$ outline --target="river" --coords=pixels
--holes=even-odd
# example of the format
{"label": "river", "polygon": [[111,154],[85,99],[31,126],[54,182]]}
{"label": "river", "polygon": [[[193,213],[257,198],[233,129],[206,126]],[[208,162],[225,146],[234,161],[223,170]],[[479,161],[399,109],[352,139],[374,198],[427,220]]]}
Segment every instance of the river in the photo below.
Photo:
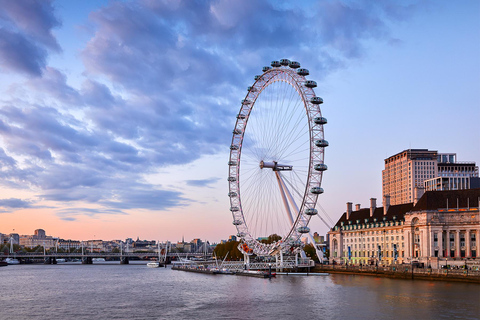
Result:
{"label": "river", "polygon": [[87,319],[257,319],[465,319],[480,319],[480,285],[466,283],[401,280],[354,275],[304,276],[279,276],[271,280],[227,275],[211,275],[191,273],[162,268],[148,268],[143,264],[71,265],[60,264],[56,265],[14,265],[0,268],[0,319]]}

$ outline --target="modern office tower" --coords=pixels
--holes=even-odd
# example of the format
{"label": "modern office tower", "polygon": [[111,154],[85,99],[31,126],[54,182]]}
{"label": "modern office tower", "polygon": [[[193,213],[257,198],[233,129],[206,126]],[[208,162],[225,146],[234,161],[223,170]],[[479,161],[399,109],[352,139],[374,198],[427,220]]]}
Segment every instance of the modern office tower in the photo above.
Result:
{"label": "modern office tower", "polygon": [[456,162],[456,153],[440,153],[426,149],[408,149],[385,159],[385,168],[382,172],[383,192],[383,196],[390,196],[391,205],[410,203],[415,203],[423,194],[425,190],[457,190],[468,189],[478,187],[478,168],[474,162]]}
{"label": "modern office tower", "polygon": [[[426,149],[408,149],[394,155],[385,160],[385,168],[382,172],[383,189],[383,196],[390,195],[390,204],[394,205],[414,202],[415,196],[415,188],[418,190],[423,189],[425,180],[433,178],[437,176],[437,151],[430,151]],[[418,199],[421,194],[417,195]]]}
{"label": "modern office tower", "polygon": [[438,174],[436,178],[429,179],[424,182],[425,191],[461,190],[466,189],[480,188],[480,181],[478,167],[474,162],[456,162],[456,154],[438,154],[437,163],[438,161]]}

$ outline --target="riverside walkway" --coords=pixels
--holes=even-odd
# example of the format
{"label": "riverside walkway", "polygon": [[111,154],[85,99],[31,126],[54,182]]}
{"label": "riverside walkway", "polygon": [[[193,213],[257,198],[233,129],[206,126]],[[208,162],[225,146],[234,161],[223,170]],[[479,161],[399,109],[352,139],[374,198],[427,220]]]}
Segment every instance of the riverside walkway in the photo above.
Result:
{"label": "riverside walkway", "polygon": [[407,264],[399,264],[401,265],[384,266],[386,267],[347,265],[318,265],[312,270],[315,272],[321,272],[345,274],[363,275],[384,277],[402,279],[415,279],[430,280],[453,281],[467,282],[480,284],[480,270],[474,270],[469,268],[463,269],[442,269],[420,268]]}

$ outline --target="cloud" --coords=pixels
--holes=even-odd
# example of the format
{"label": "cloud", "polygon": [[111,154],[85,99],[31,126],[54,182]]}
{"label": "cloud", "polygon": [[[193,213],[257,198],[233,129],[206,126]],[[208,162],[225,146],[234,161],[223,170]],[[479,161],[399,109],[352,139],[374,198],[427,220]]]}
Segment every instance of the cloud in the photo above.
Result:
{"label": "cloud", "polygon": [[14,1],[0,0],[0,68],[9,71],[22,73],[34,76],[40,76],[46,65],[48,51],[59,52],[60,48],[51,30],[61,25],[59,21],[55,16],[51,1],[34,1],[20,0]]}
{"label": "cloud", "polygon": [[32,202],[30,201],[26,201],[21,199],[15,198],[10,198],[8,199],[0,199],[0,207],[3,208],[20,209],[27,208],[31,208],[32,206]]}
{"label": "cloud", "polygon": [[[50,1],[0,1],[0,69],[34,76],[15,85],[0,107],[0,185],[35,190],[39,198],[74,208],[57,211],[60,218],[71,221],[77,215],[122,214],[137,209],[163,211],[192,203],[188,195],[167,189],[158,184],[145,182],[145,177],[163,167],[189,163],[203,156],[227,150],[235,117],[247,86],[253,82],[253,76],[272,60],[286,58],[308,62],[313,78],[319,80],[365,55],[365,43],[372,40],[390,42],[395,40],[389,33],[389,24],[402,21],[414,12],[414,7],[381,2],[354,2],[328,1],[293,4],[254,0],[236,1],[112,1],[89,15],[91,38],[79,54],[85,68],[80,89],[71,85],[66,74],[47,64],[49,54],[61,50],[52,31],[61,25]],[[210,188],[219,178],[186,181],[189,186]]]}
{"label": "cloud", "polygon": [[210,179],[192,180],[186,180],[186,184],[189,186],[198,187],[207,187],[211,188],[211,186],[210,185],[215,183],[221,179],[219,178],[208,178]]}

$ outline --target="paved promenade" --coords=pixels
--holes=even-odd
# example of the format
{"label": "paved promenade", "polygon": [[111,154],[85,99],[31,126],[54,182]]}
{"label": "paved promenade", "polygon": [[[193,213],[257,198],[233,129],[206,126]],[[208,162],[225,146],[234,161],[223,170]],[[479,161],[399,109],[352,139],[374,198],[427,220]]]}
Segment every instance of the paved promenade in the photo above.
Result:
{"label": "paved promenade", "polygon": [[404,265],[399,265],[383,267],[367,266],[326,265],[318,265],[311,271],[318,272],[337,273],[350,274],[354,274],[385,277],[403,279],[416,279],[429,280],[452,281],[456,281],[474,283],[480,284],[480,270],[458,269],[442,269],[420,268],[413,267],[410,265],[406,264]]}

